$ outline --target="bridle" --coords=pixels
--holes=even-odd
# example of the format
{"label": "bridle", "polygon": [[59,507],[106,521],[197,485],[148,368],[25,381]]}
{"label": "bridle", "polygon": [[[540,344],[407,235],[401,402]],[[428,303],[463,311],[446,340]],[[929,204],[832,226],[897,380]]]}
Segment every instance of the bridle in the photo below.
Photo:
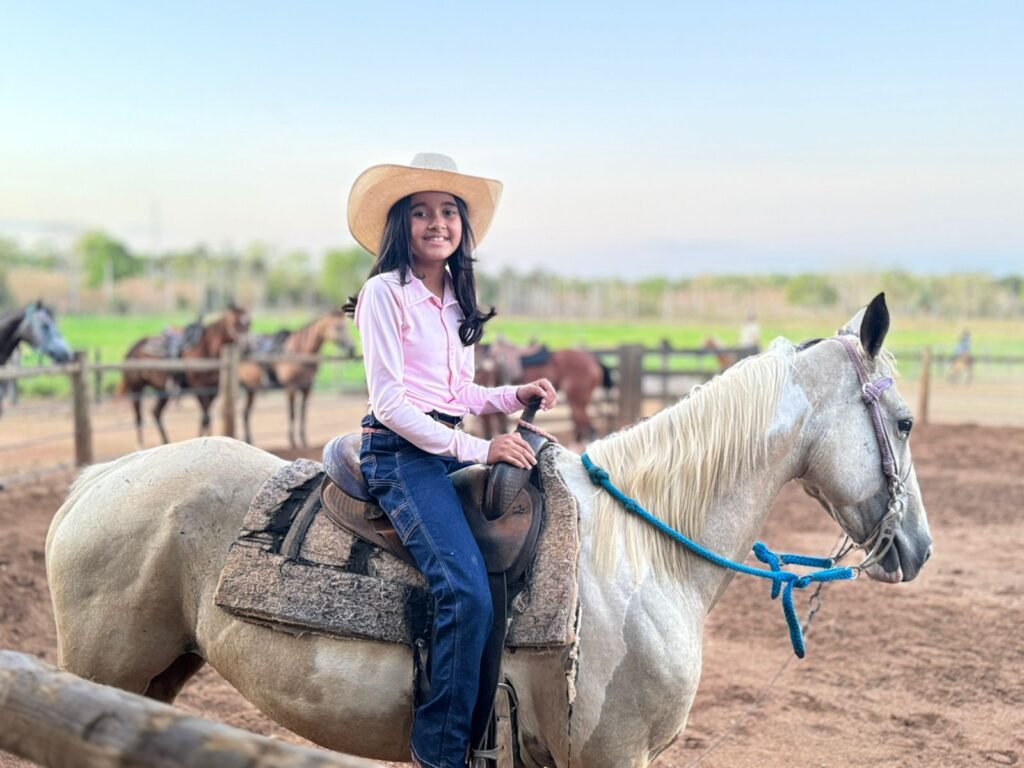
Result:
{"label": "bridle", "polygon": [[[837,519],[850,541],[848,545],[842,548],[836,560],[855,548],[860,548],[867,552],[862,562],[852,567],[858,571],[863,571],[880,562],[889,551],[894,542],[898,525],[906,508],[907,489],[897,464],[890,440],[885,430],[879,399],[884,391],[895,384],[892,377],[882,377],[872,382],[858,352],[852,341],[844,335],[836,335],[835,339],[840,342],[850,358],[861,386],[862,398],[870,414],[881,456],[881,467],[887,481],[889,496],[886,511],[865,540],[859,545],[846,533],[842,521]],[[908,465],[908,474],[912,465]]]}

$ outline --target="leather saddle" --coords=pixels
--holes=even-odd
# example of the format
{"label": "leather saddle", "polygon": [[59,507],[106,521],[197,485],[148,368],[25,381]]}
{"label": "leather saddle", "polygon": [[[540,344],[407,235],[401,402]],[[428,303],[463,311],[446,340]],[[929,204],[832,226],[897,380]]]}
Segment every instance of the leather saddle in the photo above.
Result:
{"label": "leather saddle", "polygon": [[[475,465],[451,474],[452,482],[462,502],[467,521],[481,551],[488,574],[504,574],[508,583],[513,584],[521,580],[535,553],[544,507],[542,492],[536,484],[531,484],[532,472],[503,463],[490,467]],[[371,495],[360,470],[359,457],[361,433],[352,433],[333,439],[324,449],[325,478],[320,490],[321,502],[328,517],[340,527],[412,564],[413,560],[386,516]],[[531,430],[520,428],[520,433],[538,456],[548,439]],[[536,406],[523,413],[523,420],[531,420]],[[352,504],[353,499],[363,504]]]}

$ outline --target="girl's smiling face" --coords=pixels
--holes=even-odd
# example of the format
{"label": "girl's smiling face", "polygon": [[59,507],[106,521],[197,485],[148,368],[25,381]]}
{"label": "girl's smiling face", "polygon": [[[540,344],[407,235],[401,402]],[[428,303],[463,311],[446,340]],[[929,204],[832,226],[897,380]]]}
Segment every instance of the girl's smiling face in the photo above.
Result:
{"label": "girl's smiling face", "polygon": [[416,266],[420,268],[439,263],[443,264],[460,246],[462,234],[462,222],[455,199],[451,194],[440,192],[421,192],[413,195],[410,200],[410,243]]}

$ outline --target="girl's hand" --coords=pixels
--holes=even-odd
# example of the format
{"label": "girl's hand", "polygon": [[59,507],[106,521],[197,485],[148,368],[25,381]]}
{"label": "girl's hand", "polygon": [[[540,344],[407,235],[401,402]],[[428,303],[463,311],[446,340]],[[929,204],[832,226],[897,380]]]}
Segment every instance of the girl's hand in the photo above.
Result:
{"label": "girl's hand", "polygon": [[554,406],[557,402],[557,394],[549,379],[543,378],[519,387],[516,392],[517,399],[525,406],[534,397],[541,396],[541,410],[548,410]]}
{"label": "girl's hand", "polygon": [[500,462],[505,462],[513,466],[523,469],[531,469],[536,463],[536,459],[530,446],[518,433],[507,433],[499,436],[490,441],[486,463],[490,465]]}

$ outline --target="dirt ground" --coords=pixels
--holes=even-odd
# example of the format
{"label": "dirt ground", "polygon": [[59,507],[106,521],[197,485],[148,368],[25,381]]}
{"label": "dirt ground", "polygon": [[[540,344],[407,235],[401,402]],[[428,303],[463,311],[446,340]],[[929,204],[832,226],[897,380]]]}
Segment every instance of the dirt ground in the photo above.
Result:
{"label": "dirt ground", "polygon": [[[965,426],[931,426],[914,433],[914,455],[935,541],[935,555],[915,582],[894,586],[862,580],[827,586],[808,641],[808,658],[793,661],[780,607],[769,601],[765,582],[737,577],[711,617],[705,637],[704,676],[687,729],[655,763],[662,768],[749,766],[970,766],[1019,765],[1024,759],[1024,644],[1021,634],[1024,582],[1017,560],[1024,544],[1024,429]],[[0,492],[0,648],[24,651],[55,663],[55,639],[46,585],[43,550],[46,528],[72,477],[71,469],[61,469],[23,477]],[[792,485],[777,499],[763,537],[774,549],[825,554],[835,540],[835,526],[813,502]],[[191,682],[178,701],[182,708],[260,733],[301,741],[264,717],[207,667]],[[26,765],[9,756],[0,755],[0,766]]]}

